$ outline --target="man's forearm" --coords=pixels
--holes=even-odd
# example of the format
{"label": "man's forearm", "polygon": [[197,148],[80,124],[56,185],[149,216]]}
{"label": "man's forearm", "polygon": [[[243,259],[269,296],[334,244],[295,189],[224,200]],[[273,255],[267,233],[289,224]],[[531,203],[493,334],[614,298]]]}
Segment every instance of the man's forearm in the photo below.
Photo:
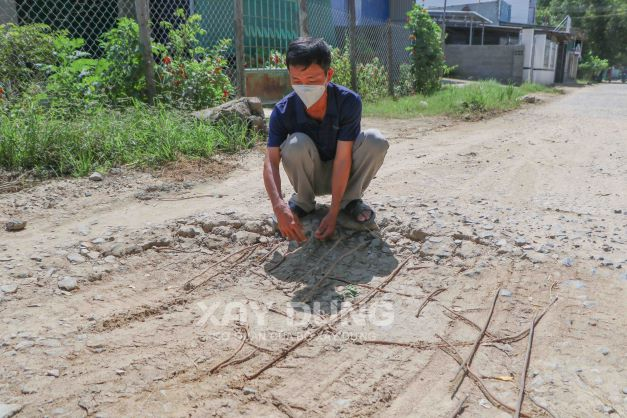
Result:
{"label": "man's forearm", "polygon": [[263,172],[264,183],[267,193],[273,207],[274,207],[284,199],[281,192],[281,182],[280,173],[278,167],[274,167],[271,161],[270,162],[267,158],[264,164],[264,174]]}
{"label": "man's forearm", "polygon": [[352,163],[351,159],[337,159],[333,161],[332,184],[332,199],[330,213],[337,215],[341,208],[341,202],[345,193],[350,174],[351,164]]}

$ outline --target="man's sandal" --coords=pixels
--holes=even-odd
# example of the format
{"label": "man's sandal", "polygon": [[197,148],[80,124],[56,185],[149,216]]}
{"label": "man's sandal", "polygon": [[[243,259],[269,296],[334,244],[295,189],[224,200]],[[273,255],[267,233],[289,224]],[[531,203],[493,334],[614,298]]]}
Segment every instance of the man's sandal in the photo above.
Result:
{"label": "man's sandal", "polygon": [[288,205],[294,215],[296,215],[300,220],[314,211],[307,212],[299,206],[296,203],[293,199],[289,199]]}
{"label": "man's sandal", "polygon": [[[376,216],[376,214],[374,210],[360,199],[357,199],[350,202],[345,206],[343,210],[345,214],[349,216],[351,219],[360,224],[364,224],[373,222]],[[370,211],[371,216],[367,219],[362,221],[358,220],[359,215],[366,211]]]}

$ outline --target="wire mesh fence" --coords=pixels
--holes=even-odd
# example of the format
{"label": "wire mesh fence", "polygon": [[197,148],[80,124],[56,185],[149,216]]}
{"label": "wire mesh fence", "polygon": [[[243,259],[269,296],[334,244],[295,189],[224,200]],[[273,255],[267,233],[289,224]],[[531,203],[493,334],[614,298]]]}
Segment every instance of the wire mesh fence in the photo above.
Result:
{"label": "wire mesh fence", "polygon": [[[183,24],[188,16],[197,14],[201,16],[198,22],[203,32],[198,36],[199,46],[210,49],[222,40],[230,40],[229,46],[223,51],[224,61],[221,65],[234,89],[228,91],[230,95],[246,93],[246,70],[284,68],[284,55],[290,41],[302,35],[322,37],[333,47],[337,82],[351,86],[363,95],[377,97],[395,92],[407,74],[409,33],[404,27],[405,14],[414,2],[370,2],[363,0],[149,0],[151,39],[158,44],[174,44],[178,39],[172,39],[168,27],[160,22],[167,22],[175,28]],[[6,35],[8,23],[24,27],[34,24],[46,24],[53,30],[66,30],[69,38],[80,38],[84,40],[80,50],[94,59],[103,55],[102,40],[104,35],[113,28],[122,17],[137,19],[135,0],[0,0],[0,24],[5,24],[0,33]],[[9,58],[0,50],[0,56],[32,69],[32,78],[37,81],[37,68],[46,63],[37,62],[37,57],[13,46]],[[0,88],[12,82],[0,69]],[[156,65],[162,64],[159,60],[165,58],[154,51]],[[239,3],[242,13],[236,13]],[[387,3],[383,10],[379,3]],[[8,44],[0,42],[0,49]],[[238,23],[242,29],[238,35]]]}

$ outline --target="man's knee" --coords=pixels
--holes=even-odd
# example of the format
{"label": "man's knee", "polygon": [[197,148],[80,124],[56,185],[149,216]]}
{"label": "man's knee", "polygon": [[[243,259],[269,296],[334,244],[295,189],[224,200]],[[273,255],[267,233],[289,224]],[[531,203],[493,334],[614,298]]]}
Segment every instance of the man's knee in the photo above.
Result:
{"label": "man's knee", "polygon": [[301,132],[297,132],[290,135],[281,146],[281,154],[282,158],[287,159],[297,158],[302,156],[311,154],[311,151],[315,149],[315,145],[313,141],[309,136]]}
{"label": "man's knee", "polygon": [[368,129],[362,132],[363,138],[363,142],[361,146],[365,148],[368,152],[376,154],[381,154],[385,155],[389,147],[389,143],[388,142],[380,131],[376,129]]}

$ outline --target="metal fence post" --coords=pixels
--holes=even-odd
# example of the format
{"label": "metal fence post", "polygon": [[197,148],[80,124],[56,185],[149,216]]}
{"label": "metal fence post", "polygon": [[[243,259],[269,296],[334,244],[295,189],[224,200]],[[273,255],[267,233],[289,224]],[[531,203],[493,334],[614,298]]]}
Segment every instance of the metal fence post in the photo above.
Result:
{"label": "metal fence post", "polygon": [[349,55],[350,53],[351,79],[351,89],[357,92],[358,88],[357,73],[356,47],[355,43],[356,39],[356,13],[355,0],[348,0],[349,26],[349,38],[350,48]]}
{"label": "metal fence post", "polygon": [[387,41],[386,43],[387,61],[388,83],[388,93],[390,96],[394,96],[394,82],[393,78],[394,60],[393,52],[392,33],[392,22],[389,17],[387,21],[386,34]]}
{"label": "metal fence post", "polygon": [[306,37],[310,36],[309,27],[308,11],[307,0],[299,0],[299,21],[300,37]]}
{"label": "metal fence post", "polygon": [[244,38],[244,23],[243,0],[234,0],[234,13],[235,35],[236,68],[236,78],[238,86],[238,95],[242,97],[246,96],[245,73]]}
{"label": "metal fence post", "polygon": [[149,104],[153,106],[156,93],[156,88],[154,74],[154,64],[151,44],[150,29],[149,14],[150,12],[148,0],[135,0],[136,15],[139,27],[139,39],[145,73],[148,101]]}

